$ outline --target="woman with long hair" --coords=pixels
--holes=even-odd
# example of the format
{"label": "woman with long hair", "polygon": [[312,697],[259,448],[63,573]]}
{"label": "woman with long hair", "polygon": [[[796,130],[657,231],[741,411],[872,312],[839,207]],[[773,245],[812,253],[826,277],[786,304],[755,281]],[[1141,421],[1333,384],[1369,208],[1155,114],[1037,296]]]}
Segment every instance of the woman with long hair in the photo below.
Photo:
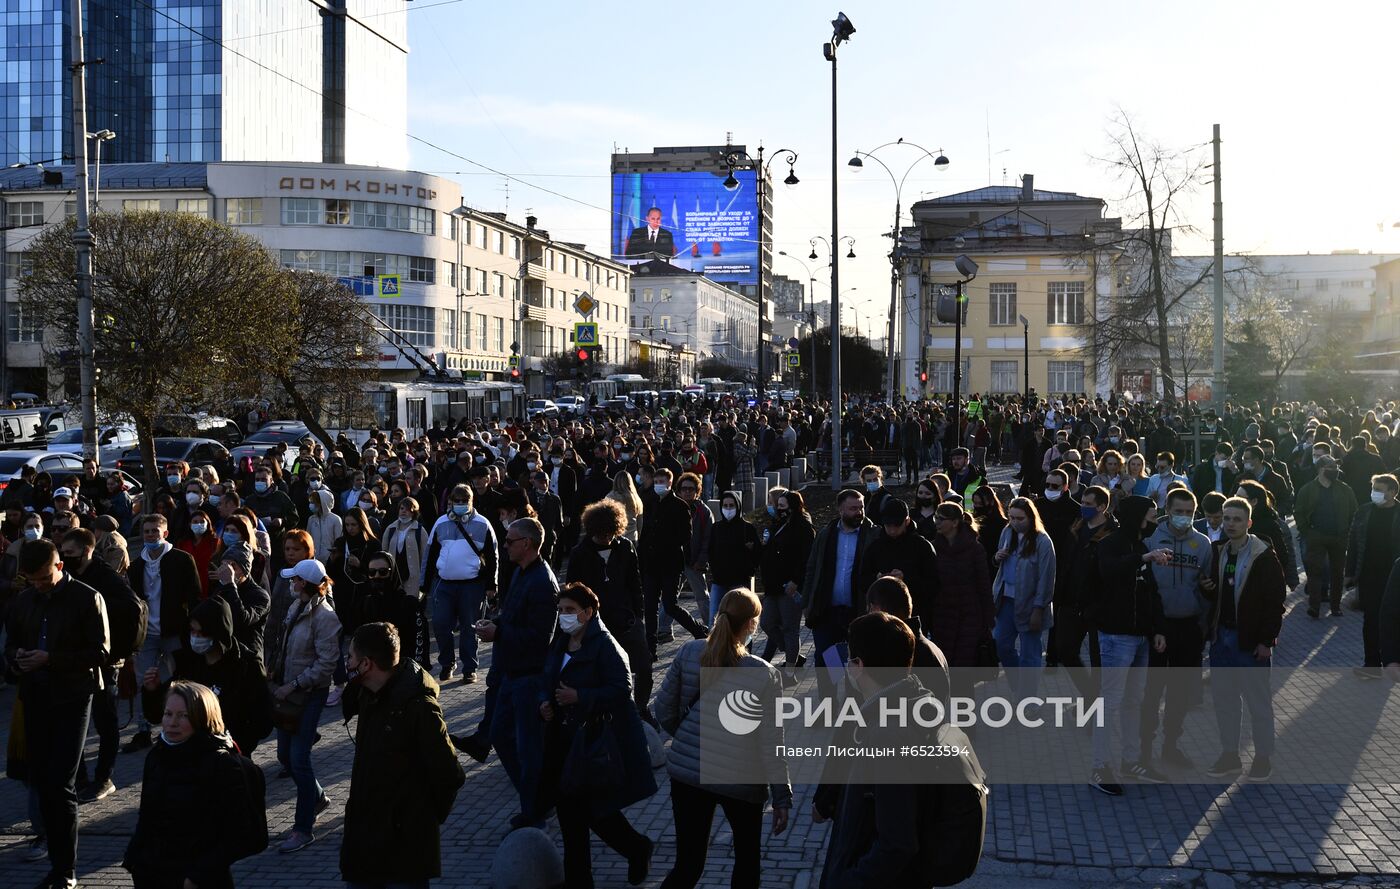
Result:
{"label": "woman with long hair", "polygon": [[911,518],[914,523],[916,532],[933,544],[937,535],[937,527],[936,510],[940,500],[938,488],[930,478],[923,478],[916,485],[914,508],[911,512]]}
{"label": "woman with long hair", "polygon": [[[752,734],[735,735],[700,717],[706,706],[712,714],[720,704],[713,700],[700,707],[700,698],[713,688],[718,695],[737,686],[754,694],[766,714],[771,712],[782,687],[778,670],[748,651],[747,642],[757,629],[762,608],[759,597],[747,590],[730,590],[721,600],[708,638],[689,641],[678,649],[657,695],[654,711],[663,729],[674,738],[667,757],[676,840],[676,864],[662,884],[662,889],[692,889],[703,875],[715,808],[721,807],[732,831],[735,858],[730,883],[732,889],[758,889],[761,878],[760,851],[764,802],[772,797],[774,836],[786,829],[793,800],[785,762],[774,750],[782,744],[782,728],[765,720]],[[770,783],[742,783],[718,785],[701,780],[702,745],[706,761],[731,762],[747,770],[754,761],[762,762]],[[729,668],[725,681],[717,681],[718,668]],[[754,670],[752,679],[736,675]]]}
{"label": "woman with long hair", "polygon": [[642,515],[643,506],[636,483],[630,473],[623,471],[615,475],[610,493],[606,495],[606,499],[615,501],[622,507],[626,520],[626,528],[621,535],[636,545],[638,530]]}
{"label": "woman with long hair", "polygon": [[233,744],[226,732],[219,698],[208,686],[176,679],[165,696],[160,735],[145,758],[137,823],[121,865],[132,874],[134,889],[162,889],[197,886],[201,889],[233,889],[229,837],[243,834],[248,826],[238,822],[251,804],[248,787]]}
{"label": "woman with long hair", "polygon": [[200,600],[207,598],[210,592],[210,580],[216,566],[215,557],[220,549],[219,541],[213,530],[213,521],[209,513],[202,509],[198,509],[189,515],[188,534],[184,536],[175,544],[175,548],[189,553],[195,562],[197,575],[200,581]]}
{"label": "woman with long hair", "polygon": [[1090,486],[1101,486],[1110,492],[1111,504],[1110,513],[1116,512],[1118,504],[1124,496],[1130,495],[1134,483],[1127,475],[1122,454],[1118,451],[1110,449],[1104,452],[1098,461],[1097,472],[1085,485]]}
{"label": "woman with long hair", "polygon": [[[565,886],[571,889],[593,889],[591,832],[628,861],[628,883],[638,885],[647,878],[654,843],[631,825],[622,809],[656,793],[645,733],[631,694],[631,678],[627,656],[600,616],[600,599],[587,585],[570,581],[558,592],[558,626],[544,666],[544,699],[539,705],[540,717],[546,724],[540,785],[541,808],[556,807],[564,849]],[[593,791],[575,789],[593,776],[570,773],[570,753],[579,732],[611,732],[620,756],[619,774],[610,775],[607,787]],[[588,768],[587,761],[573,764],[572,768]]]}
{"label": "woman with long hair", "polygon": [[[1147,470],[1145,457],[1139,453],[1133,453],[1127,457],[1125,472],[1126,477],[1121,485],[1129,487],[1122,496],[1124,497],[1134,495],[1140,496],[1145,495],[1150,480],[1150,476]],[[1116,505],[1112,509],[1116,514]]]}
{"label": "woman with long hair", "polygon": [[786,688],[796,684],[794,673],[799,662],[802,611],[800,596],[805,580],[807,561],[815,539],[815,530],[801,492],[787,489],[778,499],[776,505],[775,526],[761,554],[760,573],[764,595],[764,601],[760,623],[766,637],[763,658],[770,663],[780,647],[784,650],[783,679]]}
{"label": "woman with long hair", "polygon": [[277,726],[277,760],[290,774],[298,788],[293,829],[278,847],[280,853],[296,852],[314,842],[313,826],[317,815],[329,806],[329,799],[316,778],[310,752],[316,740],[320,716],[327,702],[332,676],[342,663],[340,640],[342,627],[330,597],[332,583],[320,561],[307,558],[281,573],[289,580],[295,599],[288,614],[280,658],[268,675],[275,686],[273,693]]}
{"label": "woman with long hair", "polygon": [[982,485],[973,492],[970,504],[970,510],[977,524],[978,539],[987,555],[989,576],[995,574],[996,568],[995,554],[999,547],[1000,537],[1007,523],[1007,516],[995,491],[988,485]]}
{"label": "woman with long hair", "polygon": [[1054,593],[1056,573],[1056,556],[1053,544],[1043,527],[1033,501],[1018,496],[1009,504],[1007,526],[1002,532],[994,558],[999,568],[993,582],[993,604],[997,614],[995,634],[999,659],[1007,671],[1014,692],[1023,697],[1034,695],[1038,685],[1044,654],[1042,635],[1052,624],[1050,604]]}
{"label": "woman with long hair", "polygon": [[[979,666],[978,649],[990,645],[993,620],[990,573],[985,551],[978,540],[977,525],[972,515],[955,502],[944,502],[936,508],[937,534],[934,541],[940,585],[938,593],[920,615],[921,622],[953,668],[971,668]],[[954,669],[954,693],[964,697],[972,691],[968,669]]]}

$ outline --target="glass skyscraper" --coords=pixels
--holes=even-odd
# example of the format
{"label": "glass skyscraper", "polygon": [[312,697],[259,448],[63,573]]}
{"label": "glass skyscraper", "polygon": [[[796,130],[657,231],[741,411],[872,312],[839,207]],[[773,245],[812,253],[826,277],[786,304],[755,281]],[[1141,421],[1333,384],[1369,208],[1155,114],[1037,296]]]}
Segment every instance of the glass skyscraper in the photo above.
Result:
{"label": "glass skyscraper", "polygon": [[[406,116],[407,0],[84,0],[89,132],[110,128],[118,138],[103,145],[103,162],[324,161],[403,167],[407,161]],[[0,12],[0,165],[72,157],[69,0],[4,0]]]}

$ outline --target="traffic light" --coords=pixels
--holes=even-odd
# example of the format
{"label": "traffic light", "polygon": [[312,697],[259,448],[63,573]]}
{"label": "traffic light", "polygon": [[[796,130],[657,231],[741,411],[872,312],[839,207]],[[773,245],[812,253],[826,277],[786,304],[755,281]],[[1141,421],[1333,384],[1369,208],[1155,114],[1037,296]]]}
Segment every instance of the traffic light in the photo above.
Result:
{"label": "traffic light", "polygon": [[512,381],[519,381],[521,374],[519,367],[512,367],[510,370],[510,377]]}
{"label": "traffic light", "polygon": [[921,371],[920,376],[920,382],[926,384],[928,381],[928,375],[927,371]]}
{"label": "traffic light", "polygon": [[952,288],[946,287],[940,288],[936,306],[936,318],[939,323],[955,323],[958,318],[957,312],[960,306],[965,323],[968,303],[967,296],[962,293],[961,285]]}
{"label": "traffic light", "polygon": [[587,365],[591,357],[590,350],[585,347],[578,348],[576,353],[578,361],[581,366]]}

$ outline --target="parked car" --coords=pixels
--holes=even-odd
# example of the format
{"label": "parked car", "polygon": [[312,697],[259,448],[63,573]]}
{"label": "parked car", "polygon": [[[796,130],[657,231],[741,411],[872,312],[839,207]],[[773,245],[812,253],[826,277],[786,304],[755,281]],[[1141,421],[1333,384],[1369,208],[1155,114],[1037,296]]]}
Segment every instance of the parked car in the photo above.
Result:
{"label": "parked car", "polygon": [[537,416],[552,417],[558,417],[560,412],[556,402],[548,399],[535,399],[528,402],[527,407],[527,419],[532,419]]}
{"label": "parked car", "polygon": [[637,410],[635,405],[627,396],[616,396],[609,399],[598,407],[603,412],[611,411],[630,412]]}
{"label": "parked car", "polygon": [[[139,442],[136,429],[131,424],[99,425],[98,432],[98,455],[99,465],[110,466],[126,451],[137,446]],[[48,450],[53,451],[81,455],[83,448],[83,431],[80,427],[65,430],[50,438],[48,442]]]}
{"label": "parked car", "polygon": [[581,396],[575,395],[567,395],[558,397],[553,400],[561,415],[566,416],[578,416],[585,412],[587,407],[586,399]]}
{"label": "parked car", "polygon": [[288,448],[283,458],[284,466],[289,469],[297,456],[298,444],[301,440],[308,437],[310,433],[306,426],[299,423],[279,423],[267,423],[236,446],[231,448],[231,455],[236,461],[246,457],[260,458],[270,449],[281,443],[285,443]]}
{"label": "parked car", "polygon": [[[192,438],[171,437],[155,439],[156,461],[162,466],[170,462],[183,461],[193,466],[208,465],[227,466],[231,459],[229,452],[221,442],[206,438]],[[125,451],[116,462],[116,468],[134,477],[144,477],[144,463],[139,447]]]}
{"label": "parked car", "polygon": [[0,448],[43,449],[50,437],[64,431],[67,427],[64,409],[48,405],[10,410],[0,410]]}
{"label": "parked car", "polygon": [[47,472],[56,477],[69,474],[82,474],[82,460],[80,455],[42,450],[15,449],[0,451],[0,493],[2,493],[9,483],[17,478],[23,466],[31,465],[39,472]]}
{"label": "parked car", "polygon": [[220,443],[226,448],[231,448],[241,443],[244,437],[240,428],[234,421],[227,418],[206,413],[176,414],[158,416],[155,422],[155,432],[157,436],[174,438],[179,437],[210,439]]}

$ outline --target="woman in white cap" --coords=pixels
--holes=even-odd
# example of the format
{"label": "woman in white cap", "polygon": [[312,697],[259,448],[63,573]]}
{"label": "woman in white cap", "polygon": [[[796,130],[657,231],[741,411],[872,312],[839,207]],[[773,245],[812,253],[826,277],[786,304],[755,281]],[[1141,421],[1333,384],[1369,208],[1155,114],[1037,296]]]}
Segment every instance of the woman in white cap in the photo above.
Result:
{"label": "woman in white cap", "polygon": [[278,761],[290,771],[298,791],[293,829],[277,848],[284,853],[299,851],[314,841],[313,828],[316,816],[329,806],[329,799],[316,778],[311,760],[311,751],[334,671],[339,661],[341,624],[329,597],[331,583],[324,565],[316,559],[305,559],[282,571],[296,597],[289,611],[280,655],[270,674],[273,686]]}

